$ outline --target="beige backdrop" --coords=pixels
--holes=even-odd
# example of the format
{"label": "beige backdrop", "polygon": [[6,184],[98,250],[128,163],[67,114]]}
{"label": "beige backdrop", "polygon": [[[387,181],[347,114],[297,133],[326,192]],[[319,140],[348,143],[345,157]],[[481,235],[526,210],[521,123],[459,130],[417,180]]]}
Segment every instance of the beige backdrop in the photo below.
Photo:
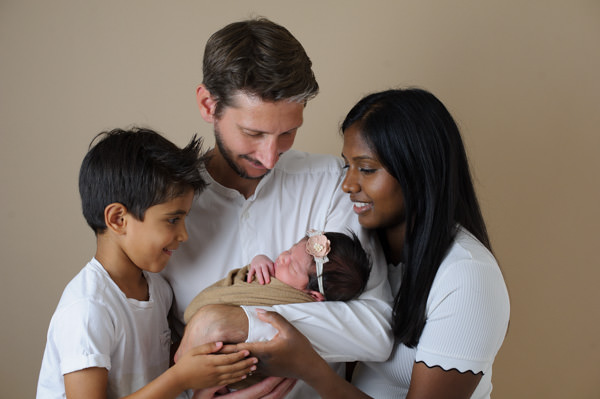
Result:
{"label": "beige backdrop", "polygon": [[202,47],[209,34],[229,22],[261,14],[287,26],[305,46],[321,86],[321,94],[309,104],[295,148],[317,152],[339,154],[342,145],[336,129],[343,116],[362,95],[372,91],[408,85],[422,86],[440,96],[461,125],[493,243],[510,291],[512,310],[508,335],[494,367],[494,398],[598,398],[600,394],[600,302],[596,293],[600,275],[597,258],[600,193],[598,150],[600,146],[600,2],[596,0],[550,1],[322,1],[152,1],[0,0],[0,202],[2,273],[0,278],[1,334],[0,398],[33,398],[48,324],[63,288],[93,254],[94,237],[81,215],[77,187],[78,168],[92,136],[103,129],[138,124],[154,127],[182,146],[197,131],[212,143],[211,132],[195,107],[195,86],[201,82]]}

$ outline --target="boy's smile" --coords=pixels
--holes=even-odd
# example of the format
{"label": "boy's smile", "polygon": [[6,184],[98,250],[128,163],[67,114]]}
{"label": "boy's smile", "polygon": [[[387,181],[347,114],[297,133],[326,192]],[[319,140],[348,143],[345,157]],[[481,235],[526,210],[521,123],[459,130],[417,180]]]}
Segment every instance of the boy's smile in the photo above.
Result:
{"label": "boy's smile", "polygon": [[180,243],[184,242],[189,238],[185,225],[185,218],[191,208],[194,195],[193,191],[189,190],[184,194],[166,202],[149,207],[146,211],[143,222],[131,216],[128,220],[126,235],[122,248],[131,262],[139,269],[157,273],[163,270],[174,251],[178,248]]}

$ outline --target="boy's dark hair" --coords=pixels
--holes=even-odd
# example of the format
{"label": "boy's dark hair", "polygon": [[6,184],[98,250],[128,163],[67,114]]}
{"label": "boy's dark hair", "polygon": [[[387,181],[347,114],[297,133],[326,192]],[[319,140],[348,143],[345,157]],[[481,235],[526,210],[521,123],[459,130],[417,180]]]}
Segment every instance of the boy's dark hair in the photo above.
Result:
{"label": "boy's dark hair", "polygon": [[88,224],[94,231],[96,235],[103,233],[107,228],[104,218],[105,207],[112,203],[121,203],[138,219],[143,221],[146,210],[151,206],[163,203],[184,194],[186,190],[193,189],[195,193],[200,193],[207,185],[202,176],[203,158],[201,154],[202,140],[194,136],[183,150],[155,131],[142,128],[134,128],[130,130],[115,129],[98,134],[92,141],[80,168],[79,185],[83,214]]}
{"label": "boy's dark hair", "polygon": [[[327,256],[329,261],[323,265],[323,286],[326,300],[333,301],[347,301],[355,298],[361,294],[364,290],[370,274],[371,268],[371,262],[369,256],[363,248],[358,238],[355,234],[350,232],[350,235],[334,232],[326,232],[325,235],[330,242],[331,250]],[[319,291],[318,284],[318,279],[316,273],[310,273],[307,288],[308,290]]]}
{"label": "boy's dark hair", "polygon": [[219,117],[224,108],[232,105],[231,97],[240,92],[271,102],[286,100],[305,103],[317,94],[319,88],[312,69],[312,63],[299,41],[285,28],[265,18],[259,18],[232,23],[215,32],[206,43],[203,62],[203,83],[216,101],[215,116]]}

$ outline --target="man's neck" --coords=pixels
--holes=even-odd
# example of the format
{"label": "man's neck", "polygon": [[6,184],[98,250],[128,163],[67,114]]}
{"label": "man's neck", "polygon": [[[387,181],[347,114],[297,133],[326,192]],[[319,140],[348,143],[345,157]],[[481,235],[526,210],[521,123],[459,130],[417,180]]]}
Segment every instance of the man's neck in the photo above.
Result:
{"label": "man's neck", "polygon": [[215,181],[223,186],[237,191],[247,199],[248,198],[253,195],[261,179],[249,179],[241,177],[232,169],[219,152],[213,149],[209,153],[209,159],[206,164],[206,170]]}

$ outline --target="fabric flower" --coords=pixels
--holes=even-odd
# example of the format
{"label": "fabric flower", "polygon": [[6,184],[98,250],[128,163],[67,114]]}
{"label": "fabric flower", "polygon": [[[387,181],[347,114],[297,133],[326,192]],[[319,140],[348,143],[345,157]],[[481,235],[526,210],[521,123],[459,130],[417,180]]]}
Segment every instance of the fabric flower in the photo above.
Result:
{"label": "fabric flower", "polygon": [[324,258],[330,251],[330,242],[325,235],[321,233],[316,234],[309,237],[306,245],[306,249],[307,253],[315,257]]}

